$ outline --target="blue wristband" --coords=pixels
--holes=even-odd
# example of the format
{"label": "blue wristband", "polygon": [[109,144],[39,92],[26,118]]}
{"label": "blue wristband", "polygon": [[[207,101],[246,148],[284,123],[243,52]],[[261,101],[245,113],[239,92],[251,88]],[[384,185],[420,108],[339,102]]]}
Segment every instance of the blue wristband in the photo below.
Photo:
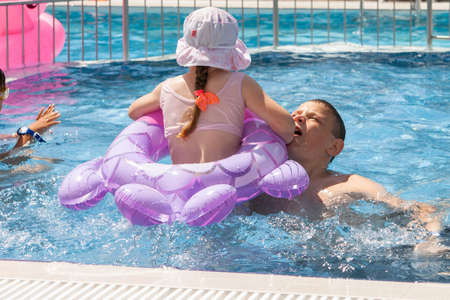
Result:
{"label": "blue wristband", "polygon": [[46,142],[40,135],[39,133],[34,131],[27,127],[21,127],[17,130],[17,134],[20,136],[25,135],[30,135],[38,141],[41,142]]}

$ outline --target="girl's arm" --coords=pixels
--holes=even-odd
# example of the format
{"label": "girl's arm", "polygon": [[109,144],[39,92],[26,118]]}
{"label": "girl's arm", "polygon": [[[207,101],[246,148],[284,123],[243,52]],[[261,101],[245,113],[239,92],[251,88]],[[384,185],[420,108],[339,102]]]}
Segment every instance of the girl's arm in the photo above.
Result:
{"label": "girl's arm", "polygon": [[153,91],[139,98],[133,102],[130,106],[128,110],[128,114],[131,119],[135,120],[142,116],[146,114],[154,111],[160,108],[160,101],[161,87],[160,83]]}
{"label": "girl's arm", "polygon": [[292,141],[295,129],[295,124],[292,117],[288,111],[267,95],[255,80],[248,76],[245,76],[242,84],[242,93],[246,106],[259,117],[268,123],[272,130],[281,137],[282,137],[286,144],[290,143]]}

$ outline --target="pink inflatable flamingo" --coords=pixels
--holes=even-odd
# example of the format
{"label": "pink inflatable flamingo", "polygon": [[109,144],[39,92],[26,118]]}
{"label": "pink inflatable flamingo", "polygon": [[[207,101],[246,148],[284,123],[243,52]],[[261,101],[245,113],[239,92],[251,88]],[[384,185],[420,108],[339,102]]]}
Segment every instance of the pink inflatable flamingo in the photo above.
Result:
{"label": "pink inflatable flamingo", "polygon": [[5,69],[19,68],[36,65],[40,63],[46,63],[53,62],[54,56],[56,57],[63,48],[65,40],[65,32],[61,23],[51,15],[44,12],[47,4],[41,2],[40,6],[36,4],[20,5],[0,6],[0,68]]}

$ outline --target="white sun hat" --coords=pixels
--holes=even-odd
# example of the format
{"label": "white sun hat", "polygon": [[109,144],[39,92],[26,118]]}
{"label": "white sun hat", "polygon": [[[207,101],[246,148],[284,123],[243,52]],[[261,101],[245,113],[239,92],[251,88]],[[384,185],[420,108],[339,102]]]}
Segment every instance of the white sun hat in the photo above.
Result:
{"label": "white sun hat", "polygon": [[247,68],[251,62],[251,58],[246,46],[238,37],[239,28],[236,19],[229,13],[221,9],[213,7],[206,7],[194,11],[185,18],[183,29],[184,36],[178,41],[176,53],[176,58],[179,65],[187,67],[196,66],[207,66],[219,68],[227,70],[241,70]]}

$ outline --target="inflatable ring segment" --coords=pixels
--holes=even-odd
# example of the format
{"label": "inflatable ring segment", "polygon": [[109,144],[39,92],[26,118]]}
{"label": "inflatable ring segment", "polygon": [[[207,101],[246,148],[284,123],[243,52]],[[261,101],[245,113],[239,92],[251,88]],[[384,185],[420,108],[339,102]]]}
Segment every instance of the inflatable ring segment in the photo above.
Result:
{"label": "inflatable ring segment", "polygon": [[244,123],[242,143],[238,153],[215,162],[188,164],[166,164],[157,162],[168,153],[167,141],[164,134],[161,110],[141,118],[131,124],[120,133],[110,146],[104,157],[91,160],[78,166],[67,175],[61,184],[58,195],[62,205],[74,209],[86,209],[97,204],[109,191],[114,195],[116,204],[121,213],[133,224],[145,226],[178,221],[195,226],[201,226],[222,221],[238,203],[249,200],[263,192],[278,198],[291,198],[303,192],[309,184],[308,175],[301,165],[294,161],[287,159],[287,152],[284,141],[270,129],[268,125],[247,111]]}

